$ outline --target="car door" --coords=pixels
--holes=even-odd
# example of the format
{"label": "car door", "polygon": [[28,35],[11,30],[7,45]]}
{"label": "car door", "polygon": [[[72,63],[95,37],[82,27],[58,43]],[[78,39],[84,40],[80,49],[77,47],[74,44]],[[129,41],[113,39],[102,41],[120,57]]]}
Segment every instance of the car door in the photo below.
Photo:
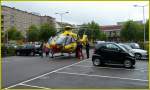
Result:
{"label": "car door", "polygon": [[107,55],[106,53],[108,61],[108,62],[113,63],[120,63],[121,60],[119,59],[123,58],[120,56],[122,56],[120,52],[120,48],[116,45],[112,43],[106,45],[106,49]]}
{"label": "car door", "polygon": [[109,48],[107,48],[107,44],[105,44],[101,46],[100,49],[101,50],[97,50],[100,52],[97,52],[101,55],[105,62],[110,62],[111,57],[110,59],[111,54]]}

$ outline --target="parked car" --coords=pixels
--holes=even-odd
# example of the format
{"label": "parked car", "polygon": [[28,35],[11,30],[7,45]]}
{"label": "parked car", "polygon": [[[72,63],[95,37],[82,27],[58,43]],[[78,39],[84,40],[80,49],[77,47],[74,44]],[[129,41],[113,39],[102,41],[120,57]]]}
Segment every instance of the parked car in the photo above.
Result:
{"label": "parked car", "polygon": [[135,58],[133,54],[129,52],[125,49],[116,43],[110,42],[104,42],[106,43],[97,44],[95,48],[94,53],[92,57],[92,61],[94,66],[98,66],[103,65],[108,63],[115,64],[121,64],[125,66],[123,67],[129,68],[133,67],[134,64],[135,66]]}
{"label": "parked car", "polygon": [[18,55],[23,55],[30,56],[28,55],[34,56],[36,54],[41,54],[42,51],[41,51],[40,47],[35,47],[34,45],[30,44],[26,44],[22,46],[18,46],[18,48],[16,50],[16,55],[20,56]]}
{"label": "parked car", "polygon": [[139,48],[135,49],[131,48],[131,46],[127,44],[120,44],[120,45],[130,52],[134,54],[136,59],[139,60],[144,59],[148,59],[148,55],[147,51]]}
{"label": "parked car", "polygon": [[41,46],[41,42],[34,42],[34,46],[37,48],[39,48]]}
{"label": "parked car", "polygon": [[137,43],[123,43],[129,46],[133,49],[140,49],[140,45]]}
{"label": "parked car", "polygon": [[95,41],[94,43],[95,45],[98,44],[106,42],[104,41]]}

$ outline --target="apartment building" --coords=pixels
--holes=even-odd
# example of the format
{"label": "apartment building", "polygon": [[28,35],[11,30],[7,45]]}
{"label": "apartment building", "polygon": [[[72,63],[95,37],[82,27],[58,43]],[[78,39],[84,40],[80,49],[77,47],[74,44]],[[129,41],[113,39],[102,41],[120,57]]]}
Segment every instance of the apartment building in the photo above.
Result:
{"label": "apartment building", "polygon": [[100,29],[106,34],[108,42],[109,41],[119,41],[120,39],[120,35],[121,27],[123,26],[119,25],[107,25],[103,26],[100,26]]}
{"label": "apartment building", "polygon": [[38,26],[44,23],[55,24],[56,22],[55,23],[55,18],[48,16],[42,16],[38,14],[34,13],[29,13],[31,12],[24,11],[14,8],[6,6],[2,6],[1,21],[1,30],[4,31],[8,30],[10,27],[14,26],[25,35],[26,31],[27,29],[28,31],[29,26],[34,25]]}

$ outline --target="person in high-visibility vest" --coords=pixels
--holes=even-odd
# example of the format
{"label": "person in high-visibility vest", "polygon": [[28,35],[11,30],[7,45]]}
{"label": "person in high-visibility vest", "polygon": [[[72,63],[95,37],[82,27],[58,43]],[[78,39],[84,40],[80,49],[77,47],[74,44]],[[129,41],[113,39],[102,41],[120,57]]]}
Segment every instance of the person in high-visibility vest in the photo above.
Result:
{"label": "person in high-visibility vest", "polygon": [[49,54],[49,44],[45,42],[44,41],[43,48],[43,54],[46,54],[47,57]]}

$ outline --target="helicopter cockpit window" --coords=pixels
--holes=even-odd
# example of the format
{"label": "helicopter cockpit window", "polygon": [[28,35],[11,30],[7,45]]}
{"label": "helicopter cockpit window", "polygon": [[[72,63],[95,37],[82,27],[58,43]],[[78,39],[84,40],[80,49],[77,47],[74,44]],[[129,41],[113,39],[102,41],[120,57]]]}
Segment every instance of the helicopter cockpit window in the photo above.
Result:
{"label": "helicopter cockpit window", "polygon": [[70,44],[71,42],[72,37],[71,36],[67,36],[65,42],[66,45]]}
{"label": "helicopter cockpit window", "polygon": [[50,37],[48,41],[49,45],[51,43],[54,38],[55,41],[56,37]]}
{"label": "helicopter cockpit window", "polygon": [[71,42],[75,42],[77,41],[73,38],[71,38]]}
{"label": "helicopter cockpit window", "polygon": [[65,42],[66,36],[60,36],[56,39],[56,43],[59,44],[63,44]]}

